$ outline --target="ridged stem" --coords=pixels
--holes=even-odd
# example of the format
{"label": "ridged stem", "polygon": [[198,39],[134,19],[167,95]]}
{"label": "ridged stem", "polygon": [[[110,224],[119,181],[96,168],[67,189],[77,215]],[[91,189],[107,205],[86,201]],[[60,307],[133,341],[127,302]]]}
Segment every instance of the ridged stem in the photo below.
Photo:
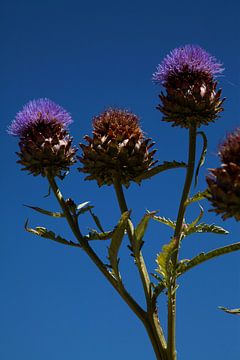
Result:
{"label": "ridged stem", "polygon": [[[189,127],[189,139],[188,160],[186,177],[181,199],[179,207],[176,225],[174,234],[174,238],[176,242],[176,250],[172,257],[173,268],[176,268],[177,263],[178,259],[178,255],[181,239],[183,222],[186,209],[186,201],[188,197],[191,186],[194,173],[195,160],[196,154],[196,126]],[[169,360],[177,360],[176,343],[176,276],[174,275],[168,290],[168,352]]]}
{"label": "ridged stem", "polygon": [[[127,231],[130,243],[133,250],[136,263],[139,273],[143,287],[147,306],[146,320],[144,321],[144,325],[147,330],[150,339],[156,355],[156,358],[160,360],[167,360],[166,346],[166,342],[164,336],[157,314],[156,310],[155,305],[152,300],[152,292],[150,280],[148,272],[141,251],[134,252],[135,236],[133,225],[131,221],[129,220]],[[121,213],[128,211],[128,207],[125,198],[122,186],[118,178],[114,177],[114,186],[119,206]]]}

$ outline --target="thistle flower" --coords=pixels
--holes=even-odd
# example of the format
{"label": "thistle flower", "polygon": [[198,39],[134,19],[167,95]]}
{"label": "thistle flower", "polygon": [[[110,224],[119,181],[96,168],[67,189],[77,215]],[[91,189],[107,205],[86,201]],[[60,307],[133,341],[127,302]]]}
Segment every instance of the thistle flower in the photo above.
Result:
{"label": "thistle flower", "polygon": [[222,145],[220,146],[219,155],[223,163],[221,167],[214,169],[210,169],[211,176],[206,177],[208,185],[208,192],[207,197],[214,207],[215,208],[209,211],[214,211],[218,214],[221,214],[223,219],[226,219],[233,216],[237,221],[240,221],[240,129],[237,129],[234,133],[230,134]]}
{"label": "thistle flower", "polygon": [[40,99],[31,101],[24,106],[22,110],[18,113],[8,129],[8,133],[14,136],[18,136],[20,139],[19,146],[21,151],[16,154],[21,158],[17,161],[24,166],[22,170],[26,170],[35,176],[39,175],[46,176],[47,173],[52,176],[57,176],[61,178],[64,172],[68,171],[70,166],[75,162],[74,157],[76,149],[72,148],[72,139],[66,130],[68,125],[72,122],[71,116],[60,106],[48,99]]}
{"label": "thistle flower", "polygon": [[198,128],[203,124],[207,125],[219,117],[219,113],[224,109],[221,106],[223,102],[221,99],[221,90],[216,91],[217,83],[214,79],[214,75],[222,72],[223,69],[216,59],[200,47],[192,45],[187,45],[183,47],[174,49],[163,61],[157,68],[157,70],[153,75],[153,81],[164,86],[166,90],[166,95],[162,91],[159,96],[162,103],[157,107],[164,115],[163,120],[169,122],[173,122],[173,126],[178,126],[188,128],[194,123]]}
{"label": "thistle flower", "polygon": [[93,137],[85,136],[88,145],[80,144],[83,154],[79,159],[83,166],[79,171],[90,174],[84,180],[96,180],[99,186],[113,184],[115,176],[121,183],[127,187],[130,185],[130,181],[134,181],[134,178],[146,171],[154,164],[153,157],[156,150],[149,151],[153,144],[150,139],[145,138],[139,124],[137,116],[125,110],[115,109],[109,108],[101,114],[93,119]]}

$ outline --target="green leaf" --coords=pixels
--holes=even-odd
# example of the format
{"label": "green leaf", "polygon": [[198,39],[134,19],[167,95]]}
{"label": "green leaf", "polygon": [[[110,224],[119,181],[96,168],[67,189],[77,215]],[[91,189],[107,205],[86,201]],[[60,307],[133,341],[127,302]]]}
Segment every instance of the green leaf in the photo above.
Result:
{"label": "green leaf", "polygon": [[43,214],[54,217],[59,218],[65,217],[66,216],[62,213],[58,212],[54,212],[50,211],[37,207],[27,205],[23,205],[34,210]]}
{"label": "green leaf", "polygon": [[217,307],[221,310],[225,311],[227,313],[236,315],[240,315],[240,308],[234,309],[229,309],[221,306]]}
{"label": "green leaf", "polygon": [[171,227],[171,228],[175,229],[176,223],[176,221],[172,221],[171,219],[159,216],[153,216],[153,219],[159,222]]}
{"label": "green leaf", "polygon": [[197,186],[198,178],[200,167],[204,164],[207,150],[207,138],[204,132],[202,131],[198,132],[197,131],[197,135],[200,135],[202,137],[203,141],[203,147],[199,161],[199,163],[198,163],[195,175],[195,187]]}
{"label": "green leaf", "polygon": [[177,272],[177,276],[179,276],[188,271],[194,267],[206,261],[216,258],[216,257],[231,253],[240,250],[240,242],[236,243],[235,243],[219,248],[215,249],[206,253],[203,252],[196,256],[190,260],[185,260],[181,261],[178,265]]}
{"label": "green leaf", "polygon": [[104,232],[100,233],[95,230],[93,230],[87,235],[83,237],[88,241],[93,240],[106,240],[112,238],[113,232],[113,231]]}
{"label": "green leaf", "polygon": [[206,199],[206,194],[208,193],[208,189],[205,189],[207,190],[197,192],[193,197],[187,199],[186,203],[185,203],[187,206],[193,203],[201,200]]}
{"label": "green leaf", "polygon": [[142,218],[135,230],[135,238],[134,236],[136,243],[133,245],[135,246],[135,250],[138,251],[141,249],[142,241],[148,225],[150,219],[153,218],[156,213],[156,211],[149,212],[149,210]]}
{"label": "green leaf", "polygon": [[172,238],[170,242],[162,247],[162,251],[158,254],[157,259],[156,261],[158,265],[158,269],[156,271],[162,275],[163,279],[168,281],[170,275],[172,271],[172,265],[171,258],[173,253],[176,249],[176,243],[175,238]]}
{"label": "green leaf", "polygon": [[120,274],[119,276],[118,263],[119,263],[118,254],[127,226],[130,213],[131,212],[127,211],[122,214],[122,215],[113,233],[112,238],[108,252],[110,263],[112,267],[115,276],[119,278]]}
{"label": "green leaf", "polygon": [[104,232],[103,228],[98,217],[93,213],[91,209],[89,210],[92,217],[96,225],[101,232]]}
{"label": "green leaf", "polygon": [[78,244],[76,244],[70,241],[70,242],[63,238],[59,235],[56,236],[54,232],[52,231],[50,231],[43,227],[39,227],[39,226],[34,229],[28,227],[28,220],[27,218],[25,225],[25,230],[38,236],[51,240],[62,244],[71,246],[80,247],[80,245]]}
{"label": "green leaf", "polygon": [[199,223],[199,222],[202,218],[204,214],[204,210],[202,206],[199,204],[200,209],[200,213],[196,219],[190,224],[188,225],[190,228],[193,227]]}
{"label": "green leaf", "polygon": [[161,164],[153,168],[134,178],[134,181],[140,183],[142,179],[143,180],[148,179],[156,175],[161,172],[171,169],[185,167],[187,167],[186,163],[182,162],[178,162],[174,160],[174,161],[171,162],[165,161]]}
{"label": "green leaf", "polygon": [[220,234],[225,235],[229,234],[229,232],[223,228],[214,224],[208,225],[210,224],[201,223],[201,224],[188,228],[185,232],[185,236],[189,235],[193,233],[212,233],[220,235]]}

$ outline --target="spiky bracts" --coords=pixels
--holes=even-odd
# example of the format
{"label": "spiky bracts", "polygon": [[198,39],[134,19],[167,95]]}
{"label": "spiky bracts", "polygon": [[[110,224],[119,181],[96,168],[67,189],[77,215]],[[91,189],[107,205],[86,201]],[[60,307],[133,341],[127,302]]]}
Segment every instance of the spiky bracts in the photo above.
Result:
{"label": "spiky bracts", "polygon": [[113,184],[115,178],[117,177],[120,182],[127,187],[129,186],[131,181],[138,176],[152,167],[155,162],[153,156],[156,150],[149,151],[153,144],[150,139],[145,138],[139,125],[139,121],[137,116],[125,110],[115,109],[109,108],[101,114],[93,119],[93,128],[92,137],[88,136],[84,137],[88,144],[80,144],[83,153],[79,160],[84,166],[78,170],[89,175],[84,179],[89,180],[96,180],[99,186]]}
{"label": "spiky bracts", "polygon": [[68,171],[70,166],[75,162],[74,156],[77,150],[72,147],[72,139],[65,128],[72,122],[70,115],[62,108],[58,105],[47,99],[38,99],[30,102],[24,106],[23,110],[19,112],[9,128],[9,133],[15,136],[19,136],[20,140],[19,144],[20,150],[17,154],[20,158],[17,162],[24,166],[22,170],[26,170],[35,176],[40,175],[44,176],[48,175],[53,177],[57,176],[61,178]]}
{"label": "spiky bracts", "polygon": [[217,83],[214,79],[214,75],[223,71],[221,64],[217,63],[215,58],[198,46],[191,45],[187,45],[183,47],[175,49],[168,55],[158,67],[156,72],[152,75],[155,83],[159,83],[165,87],[166,92],[159,95],[161,102],[157,107],[163,114],[163,121],[172,122],[172,126],[178,126],[188,128],[193,124],[199,127],[202,125],[207,125],[219,117],[219,113],[223,110],[222,105],[223,101],[221,98],[221,90],[217,90]]}
{"label": "spiky bracts", "polygon": [[214,207],[211,211],[213,211],[221,215],[223,219],[234,217],[238,221],[240,221],[240,129],[237,129],[236,131],[228,136],[224,143],[220,146],[219,155],[222,162],[222,166],[215,169],[210,169],[211,175],[206,178],[208,185],[208,192],[207,197]]}

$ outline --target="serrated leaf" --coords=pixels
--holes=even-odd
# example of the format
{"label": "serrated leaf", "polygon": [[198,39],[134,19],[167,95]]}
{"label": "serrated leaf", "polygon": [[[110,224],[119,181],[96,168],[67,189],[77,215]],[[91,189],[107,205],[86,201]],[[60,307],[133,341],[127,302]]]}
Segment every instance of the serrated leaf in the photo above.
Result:
{"label": "serrated leaf", "polygon": [[100,233],[95,230],[93,230],[87,235],[83,237],[88,241],[91,240],[106,240],[112,238],[113,232],[114,231],[111,231]]}
{"label": "serrated leaf", "polygon": [[122,214],[122,215],[113,233],[112,238],[109,249],[108,250],[109,260],[112,267],[114,273],[116,277],[119,277],[118,264],[119,260],[118,259],[118,254],[127,226],[130,213],[131,212],[127,211]]}
{"label": "serrated leaf", "polygon": [[159,222],[171,227],[171,228],[175,229],[176,223],[176,222],[168,218],[163,217],[159,216],[153,216],[153,219]]}
{"label": "serrated leaf", "polygon": [[190,260],[184,260],[184,262],[180,262],[180,263],[177,270],[177,275],[179,276],[200,264],[215,258],[219,256],[221,256],[240,250],[240,242],[236,243],[234,243],[223,247],[212,250],[206,253],[203,252],[199,254]]}
{"label": "serrated leaf", "polygon": [[186,163],[182,162],[178,162],[174,160],[174,161],[171,162],[165,161],[161,164],[147,171],[135,178],[134,177],[134,181],[140,183],[142,179],[143,180],[148,179],[156,175],[161,172],[171,169],[185,167],[187,167]]}
{"label": "serrated leaf", "polygon": [[28,220],[27,218],[25,225],[25,229],[26,231],[34,234],[41,237],[66,245],[80,247],[80,245],[78,244],[76,244],[70,241],[70,242],[65,239],[59,235],[56,236],[54,232],[52,231],[47,230],[46,228],[42,227],[39,226],[34,229],[28,227]]}
{"label": "serrated leaf", "polygon": [[162,275],[164,280],[168,280],[171,270],[171,257],[173,253],[176,249],[176,243],[175,238],[172,238],[170,242],[162,247],[162,251],[158,254],[157,259],[156,261],[158,265],[158,269],[156,271]]}
{"label": "serrated leaf", "polygon": [[197,186],[199,171],[200,171],[200,167],[204,164],[207,150],[207,138],[204,132],[202,131],[198,132],[197,131],[197,135],[200,135],[202,137],[203,141],[203,147],[199,161],[199,163],[198,163],[195,175],[195,187]]}
{"label": "serrated leaf", "polygon": [[240,315],[240,308],[234,309],[229,309],[221,306],[217,307],[221,310],[225,311],[227,313],[235,315]]}
{"label": "serrated leaf", "polygon": [[187,229],[189,230],[185,231],[185,236],[194,233],[210,233],[226,235],[230,233],[229,232],[223,228],[219,226],[213,224],[209,225],[209,224],[202,223]]}
{"label": "serrated leaf", "polygon": [[186,203],[185,203],[187,206],[195,202],[200,201],[204,199],[206,199],[206,194],[208,193],[208,189],[205,189],[207,190],[197,192],[193,197],[187,199]]}
{"label": "serrated leaf", "polygon": [[58,212],[54,212],[43,209],[39,207],[30,206],[28,205],[23,205],[34,210],[45,215],[47,215],[52,217],[61,218],[66,216],[62,213]]}
{"label": "serrated leaf", "polygon": [[136,243],[134,244],[135,246],[135,250],[140,250],[143,238],[145,233],[150,219],[154,217],[154,216],[157,212],[156,211],[150,212],[148,211],[142,218],[137,226],[135,230],[135,238],[134,236]]}

